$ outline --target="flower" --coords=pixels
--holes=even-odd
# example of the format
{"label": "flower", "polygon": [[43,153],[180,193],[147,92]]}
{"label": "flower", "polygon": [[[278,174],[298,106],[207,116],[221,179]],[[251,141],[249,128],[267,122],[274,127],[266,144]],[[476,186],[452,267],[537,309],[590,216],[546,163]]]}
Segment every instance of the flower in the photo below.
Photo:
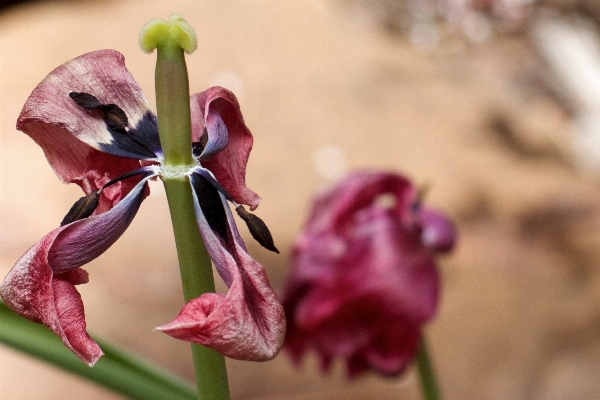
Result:
{"label": "flower", "polygon": [[297,363],[309,349],[317,350],[323,370],[329,369],[333,357],[341,357],[346,361],[349,378],[369,370],[374,370],[385,375],[395,375],[402,372],[414,356],[418,346],[421,326],[433,317],[437,307],[439,284],[434,259],[435,253],[448,251],[453,247],[455,236],[453,224],[442,215],[421,207],[418,190],[406,179],[396,174],[372,171],[365,171],[351,174],[330,190],[317,196],[307,223],[294,245],[291,270],[286,283],[283,300],[288,326],[284,345]]}
{"label": "flower", "polygon": [[197,222],[209,253],[218,272],[229,288],[226,294],[208,293],[189,302],[174,321],[157,329],[177,338],[205,345],[233,358],[258,361],[273,358],[281,346],[286,328],[282,307],[270,286],[264,268],[250,257],[238,232],[227,202],[232,202],[259,242],[277,252],[267,228],[261,220],[246,211],[241,204],[249,205],[252,210],[258,206],[261,197],[245,186],[245,169],[253,139],[243,120],[238,103],[233,93],[218,86],[190,97],[192,116],[194,165],[169,169],[161,163],[163,159],[156,119],[145,96],[125,66],[123,56],[114,50],[102,50],[82,55],[56,68],[32,92],[18,119],[17,128],[27,134],[42,148],[47,159],[62,182],[78,184],[86,194],[73,205],[60,227],[46,235],[25,253],[10,271],[0,287],[0,297],[17,313],[33,321],[44,324],[56,333],[70,350],[91,367],[103,353],[97,343],[87,335],[82,299],[74,286],[88,282],[88,274],[81,267],[107,250],[126,230],[149,191],[147,181],[158,176],[188,177],[193,189]]}

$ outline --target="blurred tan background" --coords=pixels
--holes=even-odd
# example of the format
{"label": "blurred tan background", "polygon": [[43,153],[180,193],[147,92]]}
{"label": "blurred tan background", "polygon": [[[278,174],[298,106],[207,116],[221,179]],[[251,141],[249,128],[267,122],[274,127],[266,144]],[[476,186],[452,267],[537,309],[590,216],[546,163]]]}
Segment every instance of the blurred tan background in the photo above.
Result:
{"label": "blurred tan background", "polygon": [[[237,92],[247,124],[256,138],[247,173],[248,186],[264,197],[256,213],[268,223],[282,255],[273,255],[247,239],[251,255],[264,264],[274,287],[280,288],[286,273],[290,245],[301,227],[313,193],[352,168],[377,167],[402,172],[420,184],[431,184],[426,203],[446,211],[457,221],[461,238],[455,253],[439,262],[444,285],[438,317],[425,329],[446,399],[600,399],[600,190],[596,171],[584,168],[573,143],[577,142],[576,105],[556,87],[552,72],[536,50],[526,27],[490,35],[477,43],[461,34],[444,36],[440,43],[423,47],[411,43],[394,13],[400,13],[391,1],[72,1],[36,1],[0,12],[0,274],[2,278],[28,248],[57,225],[80,194],[78,188],[60,185],[35,143],[14,128],[18,113],[32,89],[56,66],[87,51],[113,47],[124,54],[129,69],[154,105],[153,76],[155,56],[143,54],[136,43],[139,30],[148,19],[182,13],[199,35],[199,48],[188,60],[192,93],[219,83]],[[84,269],[90,272],[90,283],[79,287],[84,300],[89,331],[128,347],[189,378],[193,377],[188,345],[151,330],[175,317],[183,303],[165,194],[157,182],[133,223],[116,245]],[[261,364],[227,360],[233,399],[420,399],[415,371],[393,380],[369,375],[348,383],[339,363],[327,377],[320,374],[315,357],[310,357],[296,370],[284,352],[273,361]],[[115,394],[0,346],[0,399],[119,399]],[[594,16],[591,2],[560,1],[561,13],[576,11]]]}

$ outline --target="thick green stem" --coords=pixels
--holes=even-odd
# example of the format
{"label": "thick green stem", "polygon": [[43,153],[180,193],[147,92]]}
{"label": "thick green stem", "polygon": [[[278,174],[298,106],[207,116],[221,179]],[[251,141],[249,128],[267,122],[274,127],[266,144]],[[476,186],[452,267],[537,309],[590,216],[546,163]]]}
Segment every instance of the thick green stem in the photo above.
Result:
{"label": "thick green stem", "polygon": [[423,394],[423,398],[426,400],[441,400],[442,398],[437,385],[434,371],[428,353],[425,339],[422,335],[418,353],[418,369],[420,377]]}
{"label": "thick green stem", "polygon": [[[157,27],[157,59],[155,83],[159,132],[164,156],[163,168],[177,171],[180,166],[184,171],[193,165],[190,106],[188,77],[183,50],[176,36],[168,36],[178,31],[169,21],[164,34]],[[215,291],[211,260],[203,243],[196,220],[191,186],[188,177],[183,174],[163,175],[171,216],[180,268],[185,302],[196,298],[205,293]],[[225,400],[230,399],[226,367],[224,357],[216,351],[192,343],[192,350],[199,400]]]}

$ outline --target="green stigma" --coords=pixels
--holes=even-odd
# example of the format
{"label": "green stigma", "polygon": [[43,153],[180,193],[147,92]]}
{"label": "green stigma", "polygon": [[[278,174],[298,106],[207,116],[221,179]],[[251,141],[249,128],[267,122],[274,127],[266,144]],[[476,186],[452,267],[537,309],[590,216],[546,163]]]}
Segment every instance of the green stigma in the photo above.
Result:
{"label": "green stigma", "polygon": [[139,37],[139,43],[142,50],[147,53],[151,53],[155,49],[160,46],[176,44],[184,50],[188,54],[193,53],[197,47],[197,40],[195,32],[191,26],[187,23],[181,14],[171,14],[168,21],[158,18],[153,19],[146,23],[140,32]]}

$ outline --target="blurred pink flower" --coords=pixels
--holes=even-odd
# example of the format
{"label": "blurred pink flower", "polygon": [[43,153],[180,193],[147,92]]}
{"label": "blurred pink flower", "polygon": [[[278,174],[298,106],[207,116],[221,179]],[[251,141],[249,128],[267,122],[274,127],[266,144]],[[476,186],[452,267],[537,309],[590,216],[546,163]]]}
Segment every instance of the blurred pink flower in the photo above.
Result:
{"label": "blurred pink flower", "polygon": [[[68,348],[87,364],[93,365],[103,354],[99,346],[87,333],[82,299],[75,286],[88,282],[88,273],[80,268],[106,251],[126,230],[149,192],[147,180],[167,173],[161,166],[163,158],[156,119],[144,94],[125,66],[123,55],[113,50],[102,50],[82,55],[56,68],[34,89],[19,116],[16,126],[41,146],[51,166],[63,183],[77,183],[87,195],[76,202],[58,228],[54,229],[28,250],[10,271],[0,287],[0,295],[9,307],[22,316],[47,326],[57,334]],[[245,186],[245,170],[253,139],[243,120],[239,105],[233,93],[220,87],[213,87],[190,98],[194,164],[180,174],[188,177],[192,188],[197,224],[216,269],[230,290],[225,294],[207,293],[189,302],[174,321],[157,329],[177,338],[207,346],[233,358],[258,361],[273,358],[281,348],[285,330],[283,309],[271,287],[263,267],[250,257],[240,236],[227,202],[235,204],[238,213],[247,223],[253,236],[265,247],[277,252],[265,224],[239,204],[257,208],[261,197]]]}
{"label": "blurred pink flower", "polygon": [[348,176],[332,189],[316,197],[309,219],[293,249],[291,270],[284,290],[283,303],[288,323],[287,335],[284,345],[297,363],[309,349],[314,349],[320,357],[323,369],[327,371],[333,358],[340,357],[346,361],[349,378],[371,369],[386,375],[397,375],[407,367],[417,351],[421,326],[434,316],[438,301],[439,282],[434,259],[435,253],[451,251],[455,240],[454,224],[439,213],[420,207],[418,190],[404,177],[392,173],[365,171]]}

